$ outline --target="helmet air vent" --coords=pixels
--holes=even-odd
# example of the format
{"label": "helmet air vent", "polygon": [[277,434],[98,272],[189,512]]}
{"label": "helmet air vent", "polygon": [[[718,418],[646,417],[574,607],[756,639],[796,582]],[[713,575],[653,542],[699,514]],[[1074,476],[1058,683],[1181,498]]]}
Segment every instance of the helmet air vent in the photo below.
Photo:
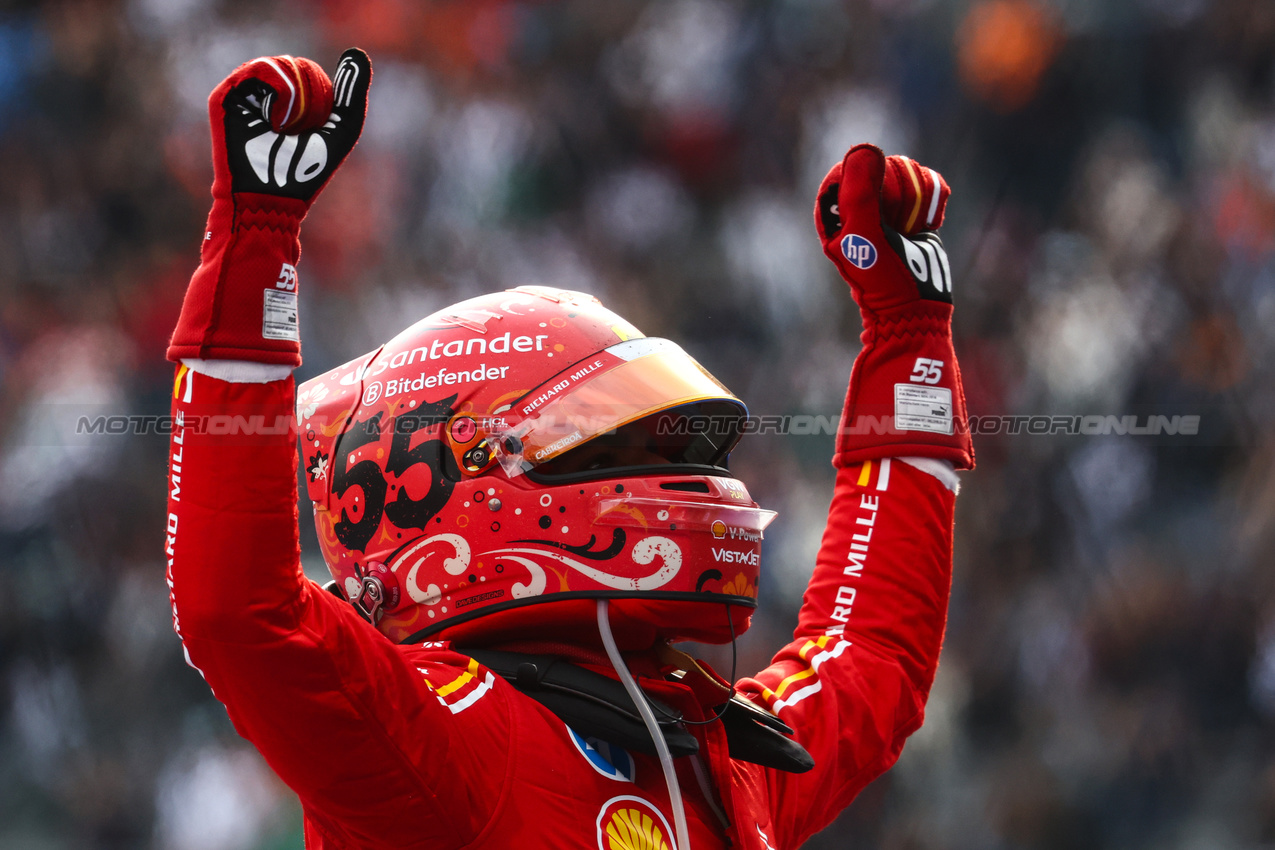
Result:
{"label": "helmet air vent", "polygon": [[660,483],[660,489],[690,492],[709,493],[710,489],[706,483],[701,481],[673,481]]}

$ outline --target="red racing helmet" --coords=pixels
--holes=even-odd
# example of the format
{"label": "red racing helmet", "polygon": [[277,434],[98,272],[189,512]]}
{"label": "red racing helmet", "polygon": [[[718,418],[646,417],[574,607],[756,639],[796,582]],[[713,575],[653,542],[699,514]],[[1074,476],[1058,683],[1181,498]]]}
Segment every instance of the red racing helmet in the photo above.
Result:
{"label": "red racing helmet", "polygon": [[612,629],[621,646],[640,649],[662,639],[724,643],[747,629],[756,603],[762,534],[775,513],[760,509],[725,466],[747,418],[745,405],[672,341],[649,338],[587,294],[540,287],[524,287],[463,301],[421,320],[379,349],[303,384],[296,399],[303,460],[321,549],[337,589],[396,643],[445,638],[474,645],[515,640],[597,641],[596,599],[610,599]]}

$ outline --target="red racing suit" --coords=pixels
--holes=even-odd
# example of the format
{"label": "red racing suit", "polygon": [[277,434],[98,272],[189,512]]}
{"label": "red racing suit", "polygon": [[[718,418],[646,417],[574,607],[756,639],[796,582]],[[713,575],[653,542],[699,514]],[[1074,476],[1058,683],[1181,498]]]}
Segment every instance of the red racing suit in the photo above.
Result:
{"label": "red racing suit", "polygon": [[[294,380],[232,384],[180,366],[175,386],[170,464],[167,557],[174,624],[190,664],[200,671],[236,726],[302,800],[307,848],[638,850],[677,850],[666,784],[657,759],[582,739],[547,709],[447,643],[393,645],[341,600],[305,578],[299,561]],[[867,784],[894,764],[908,735],[919,728],[937,664],[945,624],[950,582],[955,477],[943,462],[880,458],[840,466],[826,529],[793,641],[779,651],[768,668],[737,683],[739,691],[778,714],[814,758],[816,768],[800,776],[730,759],[721,723],[691,727],[700,744],[700,755],[676,759],[693,848],[794,848],[828,824]],[[662,679],[655,664],[629,659],[645,690],[699,720],[709,714],[687,686]],[[252,429],[217,428],[216,422],[257,423]]]}

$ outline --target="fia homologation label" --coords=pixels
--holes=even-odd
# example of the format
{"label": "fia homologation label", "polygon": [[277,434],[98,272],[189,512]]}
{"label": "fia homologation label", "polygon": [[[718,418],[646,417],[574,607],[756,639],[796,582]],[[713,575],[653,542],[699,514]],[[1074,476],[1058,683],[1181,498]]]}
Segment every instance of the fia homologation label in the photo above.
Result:
{"label": "fia homologation label", "polygon": [[947,388],[918,386],[914,384],[896,383],[895,388],[895,427],[899,430],[952,434],[953,420],[951,390]]}
{"label": "fia homologation label", "polygon": [[298,303],[296,294],[269,289],[265,289],[264,294],[263,323],[263,338],[299,341]]}

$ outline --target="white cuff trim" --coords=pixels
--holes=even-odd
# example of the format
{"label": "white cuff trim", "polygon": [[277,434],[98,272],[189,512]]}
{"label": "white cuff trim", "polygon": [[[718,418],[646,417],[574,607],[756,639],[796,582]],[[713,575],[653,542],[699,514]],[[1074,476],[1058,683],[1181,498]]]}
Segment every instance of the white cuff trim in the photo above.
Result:
{"label": "white cuff trim", "polygon": [[284,379],[292,372],[292,367],[285,364],[267,364],[250,361],[189,358],[183,358],[181,362],[193,372],[206,375],[224,381],[234,383],[267,383]]}
{"label": "white cuff trim", "polygon": [[936,478],[948,489],[954,493],[959,494],[960,484],[954,465],[949,461],[924,457],[901,457],[897,459],[911,466]]}

